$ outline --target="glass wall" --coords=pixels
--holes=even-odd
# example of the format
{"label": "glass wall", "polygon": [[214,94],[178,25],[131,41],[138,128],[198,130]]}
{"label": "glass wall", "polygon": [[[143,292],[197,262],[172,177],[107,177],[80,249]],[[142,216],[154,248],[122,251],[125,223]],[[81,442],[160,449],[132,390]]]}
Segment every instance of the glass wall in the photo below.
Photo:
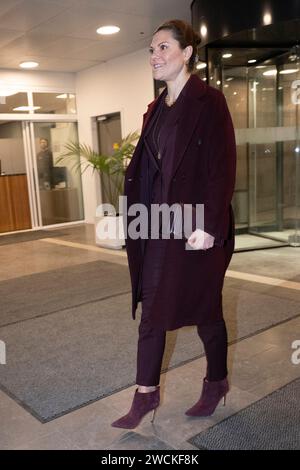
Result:
{"label": "glass wall", "polygon": [[0,113],[29,113],[28,97],[27,93],[9,90],[10,89],[4,89],[0,88]]}
{"label": "glass wall", "polygon": [[279,109],[279,117],[281,124],[286,130],[285,138],[280,149],[283,159],[280,170],[283,174],[282,178],[283,194],[283,212],[282,216],[284,233],[279,236],[286,236],[290,245],[300,246],[300,46],[296,46],[289,53],[284,63],[279,66],[279,78],[278,85],[280,106]]}
{"label": "glass wall", "polygon": [[33,100],[34,110],[35,114],[76,114],[76,100],[74,94],[66,93],[33,93]]}
{"label": "glass wall", "polygon": [[76,159],[67,159],[62,162],[58,159],[65,151],[65,143],[78,141],[76,117],[76,94],[69,93],[24,91],[9,84],[0,83],[0,114],[3,118],[0,122],[0,232],[4,232],[34,228],[83,220],[84,218],[81,176]]}
{"label": "glass wall", "polygon": [[288,50],[264,48],[232,48],[228,49],[214,48],[208,50],[208,66],[207,76],[210,84],[224,92],[232,116],[236,134],[237,150],[237,177],[233,203],[236,219],[237,233],[256,235],[255,239],[250,237],[245,238],[246,242],[258,246],[266,243],[273,244],[287,243],[295,245],[299,244],[299,204],[300,184],[299,161],[300,156],[299,135],[300,71],[299,48]]}
{"label": "glass wall", "polygon": [[77,113],[76,104],[76,98],[75,94],[69,93],[33,92],[35,93],[27,92],[22,92],[17,89],[0,85],[0,113],[10,113],[17,114],[15,113],[44,114],[66,114],[73,115]]}

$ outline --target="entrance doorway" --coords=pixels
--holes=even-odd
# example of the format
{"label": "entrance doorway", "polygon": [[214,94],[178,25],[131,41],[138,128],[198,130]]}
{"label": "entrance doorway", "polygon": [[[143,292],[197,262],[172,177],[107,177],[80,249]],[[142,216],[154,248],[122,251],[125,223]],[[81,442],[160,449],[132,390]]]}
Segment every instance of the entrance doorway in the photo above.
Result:
{"label": "entrance doorway", "polygon": [[30,206],[26,165],[25,152],[22,133],[22,122],[14,122],[0,121],[0,233],[20,230],[24,230],[32,228],[32,224]]}
{"label": "entrance doorway", "polygon": [[68,142],[77,140],[77,126],[75,122],[57,122],[4,121],[0,123],[0,157],[1,167],[0,188],[1,214],[0,232],[10,232],[20,230],[33,229],[84,220],[81,180],[81,175],[76,169],[76,160],[59,163],[58,158],[64,151],[64,145]]}
{"label": "entrance doorway", "polygon": [[254,248],[266,243],[284,245],[300,246],[300,87],[300,46],[289,48],[207,47],[209,69],[205,72],[207,82],[223,91],[226,98],[234,123],[237,147],[237,176],[233,203],[236,219],[237,234],[250,235],[249,239]]}

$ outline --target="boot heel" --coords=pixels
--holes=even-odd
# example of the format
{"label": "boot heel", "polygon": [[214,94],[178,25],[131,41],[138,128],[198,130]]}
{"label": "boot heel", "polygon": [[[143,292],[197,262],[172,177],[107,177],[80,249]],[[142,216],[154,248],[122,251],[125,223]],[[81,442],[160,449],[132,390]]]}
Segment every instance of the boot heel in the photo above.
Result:
{"label": "boot heel", "polygon": [[160,390],[159,385],[154,391],[145,393],[140,392],[136,389],[133,401],[130,409],[127,414],[116,421],[113,422],[112,425],[114,427],[126,429],[133,429],[138,426],[145,415],[152,412],[152,417],[151,421],[153,423],[156,409],[159,405],[160,399]]}
{"label": "boot heel", "polygon": [[155,408],[152,412],[151,419],[151,423],[154,423],[155,415],[156,417],[156,412],[157,408]]}
{"label": "boot heel", "polygon": [[186,411],[186,416],[211,416],[214,412],[220,401],[223,399],[223,404],[225,407],[226,400],[226,396],[229,390],[229,386],[227,378],[223,379],[219,381],[207,381],[205,377],[203,382],[203,386],[200,398],[196,404],[193,407]]}

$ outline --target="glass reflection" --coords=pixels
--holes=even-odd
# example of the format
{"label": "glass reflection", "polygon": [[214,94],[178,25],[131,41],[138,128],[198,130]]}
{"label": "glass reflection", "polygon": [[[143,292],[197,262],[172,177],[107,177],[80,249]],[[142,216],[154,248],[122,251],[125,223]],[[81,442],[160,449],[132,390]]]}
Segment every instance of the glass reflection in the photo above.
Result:
{"label": "glass reflection", "polygon": [[299,226],[300,222],[300,118],[299,113],[300,105],[300,61],[299,47],[295,46],[292,50],[268,48],[230,48],[232,56],[224,58],[224,54],[230,52],[225,48],[207,48],[209,84],[222,90],[226,98],[232,117],[236,133],[237,151],[237,172],[236,185],[233,201],[236,219],[237,233],[250,233],[276,241],[300,246]]}
{"label": "glass reflection", "polygon": [[83,219],[83,205],[81,176],[80,172],[76,171],[76,166],[73,161],[65,161],[63,164],[58,162],[59,156],[63,153],[65,144],[71,141],[75,142],[78,139],[77,134],[77,127],[75,123],[34,123],[37,175],[39,191],[41,215],[43,225],[49,225],[69,222]]}
{"label": "glass reflection", "polygon": [[34,112],[40,114],[76,114],[76,99],[75,94],[67,93],[33,93],[33,100],[34,106],[38,107]]}

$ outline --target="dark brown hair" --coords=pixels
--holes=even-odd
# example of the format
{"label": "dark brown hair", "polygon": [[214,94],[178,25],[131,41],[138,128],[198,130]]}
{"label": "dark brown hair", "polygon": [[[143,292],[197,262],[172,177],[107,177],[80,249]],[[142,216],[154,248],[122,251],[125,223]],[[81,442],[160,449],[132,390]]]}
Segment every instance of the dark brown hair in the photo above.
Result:
{"label": "dark brown hair", "polygon": [[197,57],[197,50],[199,45],[201,41],[199,34],[195,32],[190,24],[184,21],[175,19],[167,21],[162,24],[154,31],[153,35],[162,30],[168,30],[172,32],[173,38],[179,42],[181,49],[185,49],[187,46],[191,45],[193,48],[193,52],[187,64],[188,71],[191,72],[193,71],[196,61]]}

